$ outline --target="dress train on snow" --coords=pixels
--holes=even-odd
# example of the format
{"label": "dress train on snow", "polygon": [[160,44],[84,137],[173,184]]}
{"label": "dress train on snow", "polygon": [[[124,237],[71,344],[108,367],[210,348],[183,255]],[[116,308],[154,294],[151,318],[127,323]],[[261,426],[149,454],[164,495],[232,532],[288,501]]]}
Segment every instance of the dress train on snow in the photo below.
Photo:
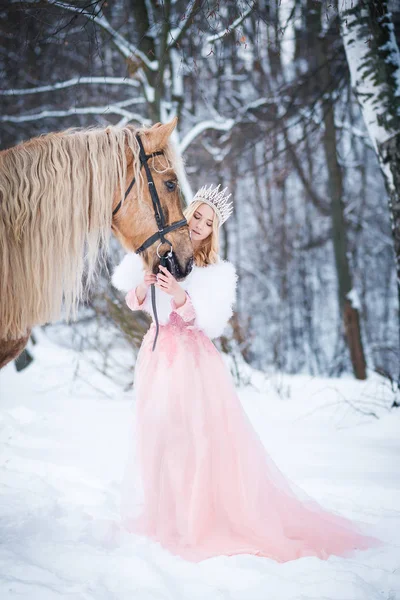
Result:
{"label": "dress train on snow", "polygon": [[[366,532],[367,526],[326,510],[286,478],[270,457],[244,411],[236,391],[230,372],[213,343],[202,331],[194,326],[195,313],[188,293],[185,304],[174,309],[167,324],[161,325],[156,350],[151,352],[156,328],[153,322],[144,337],[135,368],[135,402],[131,433],[132,446],[121,491],[121,505],[123,525],[128,531],[148,536],[172,552],[194,562],[216,555],[254,554],[283,562],[306,556],[316,556],[324,560],[331,555],[350,556],[354,550],[361,550],[381,545],[381,541]],[[127,304],[134,310],[141,309],[133,289],[126,297]]]}

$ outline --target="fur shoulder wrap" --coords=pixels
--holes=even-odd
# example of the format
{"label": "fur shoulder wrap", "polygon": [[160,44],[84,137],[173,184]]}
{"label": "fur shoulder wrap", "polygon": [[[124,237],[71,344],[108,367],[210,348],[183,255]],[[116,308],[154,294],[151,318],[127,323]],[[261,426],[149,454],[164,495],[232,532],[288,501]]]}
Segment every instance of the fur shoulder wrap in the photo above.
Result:
{"label": "fur shoulder wrap", "polygon": [[[189,295],[196,314],[195,326],[204,331],[206,335],[212,339],[221,336],[233,312],[233,307],[236,296],[237,275],[234,265],[228,261],[221,260],[217,263],[203,267],[194,266],[191,272],[184,281],[179,282]],[[143,281],[144,271],[142,259],[136,253],[128,253],[114,271],[111,279],[113,286],[123,292],[127,292],[135,288]],[[156,287],[156,304],[159,323],[166,324],[172,311],[171,296]],[[143,304],[143,309],[154,318],[149,291]]]}

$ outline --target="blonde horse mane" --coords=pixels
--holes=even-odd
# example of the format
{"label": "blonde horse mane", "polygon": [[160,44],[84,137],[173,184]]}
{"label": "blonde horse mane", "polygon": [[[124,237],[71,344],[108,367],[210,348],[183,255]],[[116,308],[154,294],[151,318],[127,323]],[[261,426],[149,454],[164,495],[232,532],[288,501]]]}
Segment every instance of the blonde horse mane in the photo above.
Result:
{"label": "blonde horse mane", "polygon": [[[84,297],[97,271],[97,267],[108,251],[111,230],[113,197],[118,186],[124,196],[127,173],[126,150],[130,148],[134,157],[133,167],[139,198],[143,184],[143,177],[140,171],[139,148],[135,135],[148,128],[110,127],[105,128],[81,129],[48,134],[21,144],[0,153],[0,340],[11,340],[24,336],[32,325],[59,320],[63,306],[66,318],[75,317],[79,301]],[[175,169],[178,158],[169,142],[164,152],[168,163]]]}

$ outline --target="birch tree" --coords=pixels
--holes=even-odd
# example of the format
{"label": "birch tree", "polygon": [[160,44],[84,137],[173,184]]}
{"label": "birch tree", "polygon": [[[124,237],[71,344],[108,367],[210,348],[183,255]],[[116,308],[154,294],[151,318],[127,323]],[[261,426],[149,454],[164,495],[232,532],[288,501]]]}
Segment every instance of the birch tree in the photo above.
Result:
{"label": "birch tree", "polygon": [[[351,79],[354,93],[360,105],[366,127],[374,147],[384,179],[388,196],[389,208],[394,245],[399,306],[399,336],[400,334],[400,57],[387,0],[342,0],[339,4],[342,36],[351,75]],[[397,384],[400,388],[400,371]]]}

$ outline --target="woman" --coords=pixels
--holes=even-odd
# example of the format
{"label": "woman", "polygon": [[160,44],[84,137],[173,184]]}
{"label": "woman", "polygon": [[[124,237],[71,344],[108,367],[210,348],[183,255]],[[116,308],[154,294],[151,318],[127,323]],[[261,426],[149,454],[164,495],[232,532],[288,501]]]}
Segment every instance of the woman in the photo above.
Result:
{"label": "woman", "polygon": [[241,405],[228,368],[210,339],[221,335],[232,313],[237,279],[233,265],[218,256],[218,231],[233,210],[224,191],[212,186],[200,188],[185,212],[194,249],[195,266],[189,276],[180,284],[162,265],[157,276],[143,270],[141,259],[133,254],[126,256],[113,275],[113,283],[118,289],[127,290],[126,301],[131,310],[144,310],[152,314],[149,287],[154,282],[160,328],[156,349],[152,352],[155,329],[154,320],[143,339],[136,363],[134,384],[136,399],[132,438],[133,447],[127,467],[122,493],[123,524],[129,531],[146,535],[174,553],[194,562],[216,555],[255,554],[283,562],[305,556],[349,555],[350,551],[380,545],[380,541],[363,533],[356,524],[337,514],[325,510],[285,477],[270,458]]}

